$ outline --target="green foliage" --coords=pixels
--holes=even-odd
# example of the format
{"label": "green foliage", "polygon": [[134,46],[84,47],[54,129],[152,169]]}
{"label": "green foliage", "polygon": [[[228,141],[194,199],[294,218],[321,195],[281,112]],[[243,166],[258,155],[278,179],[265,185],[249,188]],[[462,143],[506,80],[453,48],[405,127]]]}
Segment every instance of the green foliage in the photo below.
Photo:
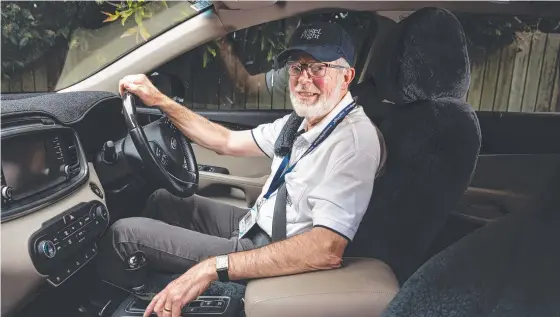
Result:
{"label": "green foliage", "polygon": [[[145,41],[151,36],[143,21],[152,17],[154,12],[168,7],[166,1],[148,2],[141,0],[136,1],[130,0],[125,1],[121,1],[118,5],[108,0],[106,3],[110,4],[116,8],[113,13],[102,11],[102,13],[108,17],[102,22],[112,22],[120,19],[121,24],[124,26],[129,17],[134,16],[135,26],[128,28],[121,36],[120,38],[135,35],[137,43],[140,41],[140,36]],[[105,2],[97,0],[97,4],[102,4]]]}
{"label": "green foliage", "polygon": [[74,26],[83,13],[87,3],[47,2],[17,2],[1,1],[2,30],[2,72],[3,78],[9,79],[12,74],[20,72],[45,54],[50,49],[58,44],[66,42]]}

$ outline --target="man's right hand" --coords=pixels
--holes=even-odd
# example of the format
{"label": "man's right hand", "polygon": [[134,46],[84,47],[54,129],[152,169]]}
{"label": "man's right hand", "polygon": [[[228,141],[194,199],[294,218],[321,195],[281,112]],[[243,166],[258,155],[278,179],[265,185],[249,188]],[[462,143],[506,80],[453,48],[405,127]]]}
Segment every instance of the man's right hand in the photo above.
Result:
{"label": "man's right hand", "polygon": [[231,131],[224,127],[214,123],[190,110],[185,106],[177,103],[157,89],[145,75],[140,74],[138,75],[130,75],[125,77],[119,81],[119,92],[122,96],[126,90],[139,97],[144,104],[148,106],[159,106],[160,110],[164,112],[174,125],[186,136],[198,145],[222,155],[241,156],[262,156],[266,155],[260,149],[254,140],[250,131]]}
{"label": "man's right hand", "polygon": [[136,75],[130,75],[126,76],[119,81],[119,92],[121,96],[123,95],[125,90],[130,92],[139,97],[143,103],[147,106],[154,106],[163,104],[168,97],[159,91],[144,74],[138,74]]}

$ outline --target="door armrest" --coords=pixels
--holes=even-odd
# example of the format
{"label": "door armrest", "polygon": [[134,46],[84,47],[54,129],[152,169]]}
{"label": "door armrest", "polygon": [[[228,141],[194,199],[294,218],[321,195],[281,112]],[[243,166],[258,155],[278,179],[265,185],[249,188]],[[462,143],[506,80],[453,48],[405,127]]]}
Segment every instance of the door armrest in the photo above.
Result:
{"label": "door armrest", "polygon": [[379,316],[396,294],[399,288],[398,281],[390,268],[384,263],[378,260],[363,258],[344,258],[343,267],[336,269],[285,276],[253,280],[248,283],[245,295],[245,312],[247,317],[280,317],[345,316],[349,317],[362,316],[374,317]]}

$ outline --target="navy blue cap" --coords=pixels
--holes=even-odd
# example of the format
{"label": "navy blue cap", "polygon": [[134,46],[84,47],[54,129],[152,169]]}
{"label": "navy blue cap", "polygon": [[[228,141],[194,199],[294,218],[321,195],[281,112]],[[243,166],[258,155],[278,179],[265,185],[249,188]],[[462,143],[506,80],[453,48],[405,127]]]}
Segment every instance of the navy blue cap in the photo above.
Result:
{"label": "navy blue cap", "polygon": [[281,64],[285,63],[293,52],[304,52],[309,54],[319,61],[324,62],[331,62],[343,57],[352,67],[354,64],[354,46],[350,37],[342,27],[336,23],[322,22],[315,22],[310,24],[302,25],[295,30],[290,40],[288,48],[280,53],[277,57],[277,62]]}

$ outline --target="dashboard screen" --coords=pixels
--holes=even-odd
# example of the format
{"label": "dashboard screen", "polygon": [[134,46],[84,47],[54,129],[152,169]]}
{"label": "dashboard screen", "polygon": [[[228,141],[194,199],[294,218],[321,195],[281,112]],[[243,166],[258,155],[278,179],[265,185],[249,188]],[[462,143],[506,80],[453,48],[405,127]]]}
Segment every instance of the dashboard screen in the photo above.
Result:
{"label": "dashboard screen", "polygon": [[50,162],[50,157],[49,153],[52,149],[47,148],[48,142],[46,138],[36,135],[30,135],[26,136],[21,136],[2,141],[2,153],[1,157],[3,174],[6,184],[12,187],[14,200],[21,196],[26,196],[34,193],[53,183],[60,177],[65,177],[58,168],[52,168],[59,166],[54,162]]}

